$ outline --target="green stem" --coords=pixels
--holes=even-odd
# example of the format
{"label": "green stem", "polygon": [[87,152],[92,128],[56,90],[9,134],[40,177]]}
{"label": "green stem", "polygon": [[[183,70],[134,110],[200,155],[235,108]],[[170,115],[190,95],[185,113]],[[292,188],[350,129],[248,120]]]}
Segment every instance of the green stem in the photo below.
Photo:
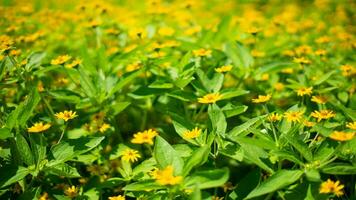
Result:
{"label": "green stem", "polygon": [[65,124],[60,137],[57,143],[58,145],[62,139],[64,135],[65,129],[66,131],[67,124]]}

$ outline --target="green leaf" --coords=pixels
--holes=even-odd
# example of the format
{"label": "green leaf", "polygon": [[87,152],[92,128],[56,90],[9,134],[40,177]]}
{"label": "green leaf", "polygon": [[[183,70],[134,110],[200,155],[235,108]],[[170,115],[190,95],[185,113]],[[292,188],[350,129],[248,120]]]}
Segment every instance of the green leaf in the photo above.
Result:
{"label": "green leaf", "polygon": [[172,123],[174,127],[175,130],[180,137],[189,142],[193,144],[198,145],[196,141],[192,139],[189,139],[184,137],[184,133],[187,131],[189,131],[195,128],[195,126],[189,121],[179,115],[175,113],[170,113],[170,115],[172,118]]}
{"label": "green leaf", "polygon": [[244,105],[240,106],[236,106],[231,104],[228,104],[221,109],[223,110],[226,117],[227,118],[235,116],[245,112],[248,108],[249,107]]}
{"label": "green leaf", "polygon": [[158,136],[156,138],[154,152],[154,157],[156,160],[161,169],[171,165],[173,168],[176,176],[182,173],[184,162],[183,160],[173,147],[165,140],[162,137]]}
{"label": "green leaf", "polygon": [[216,169],[204,171],[199,171],[195,173],[191,176],[186,178],[185,182],[184,184],[185,188],[193,188],[196,186],[200,189],[212,188],[221,186],[226,183],[229,177],[229,172],[228,168],[222,168],[220,169]]}
{"label": "green leaf", "polygon": [[39,166],[41,161],[45,159],[46,155],[46,146],[45,137],[41,134],[31,134],[29,138],[30,140],[31,145],[33,154],[35,159],[36,165],[37,166]]}
{"label": "green leaf", "polygon": [[224,99],[228,99],[243,95],[248,94],[249,92],[249,91],[238,89],[227,89],[229,90],[225,90],[221,91],[222,99],[221,97],[222,101]]}
{"label": "green leaf", "polygon": [[40,100],[40,96],[37,90],[37,88],[33,88],[28,96],[25,101],[20,104],[15,110],[11,112],[7,119],[6,126],[10,129],[11,129],[16,126],[25,126],[27,121],[31,116],[33,112],[33,111],[39,102]]}
{"label": "green leaf", "polygon": [[87,152],[99,145],[101,142],[105,137],[94,137],[90,138],[84,137],[79,139],[64,141],[53,147],[53,149],[51,150],[54,160],[50,161],[47,165],[48,166],[53,166],[58,164],[63,163],[77,156]]}
{"label": "green leaf", "polygon": [[327,174],[338,175],[347,175],[356,174],[356,166],[351,165],[346,163],[332,163],[328,165],[327,165],[322,168],[322,172]]}
{"label": "green leaf", "polygon": [[226,130],[227,124],[224,113],[223,112],[216,104],[211,104],[213,105],[209,105],[208,112],[209,118],[212,124],[212,128],[214,132],[218,135],[224,135]]}
{"label": "green leaf", "polygon": [[229,135],[230,137],[234,137],[239,135],[245,131],[247,131],[250,127],[254,125],[258,122],[262,121],[262,119],[263,119],[268,115],[262,115],[264,116],[260,116],[250,119],[244,123],[238,126],[237,126],[234,128],[229,132],[226,134]]}
{"label": "green leaf", "polygon": [[227,55],[232,61],[235,66],[241,69],[245,69],[250,67],[254,64],[254,60],[253,58],[246,47],[244,47],[241,43],[237,42],[227,42],[229,43],[225,44],[225,48],[224,50]]}
{"label": "green leaf", "polygon": [[27,168],[20,166],[14,167],[16,166],[4,166],[0,171],[0,178],[1,176],[0,184],[0,188],[2,188],[17,182],[23,179],[29,174],[29,170]]}
{"label": "green leaf", "polygon": [[120,113],[128,107],[131,103],[132,102],[117,102],[119,103],[115,103],[111,105],[110,106],[111,109],[109,111],[110,113],[108,114],[115,116]]}
{"label": "green leaf", "polygon": [[188,160],[185,164],[183,170],[183,176],[185,176],[189,174],[189,173],[193,168],[203,164],[207,161],[210,150],[210,147],[206,145],[206,146],[201,147],[194,151],[190,158]]}
{"label": "green leaf", "polygon": [[0,129],[0,139],[3,140],[7,139],[8,138],[13,137],[13,136],[10,129],[5,127],[1,128]]}
{"label": "green leaf", "polygon": [[29,166],[34,164],[34,158],[33,158],[31,149],[28,143],[24,137],[21,133],[18,133],[16,136],[16,145],[20,155],[21,159],[25,164]]}
{"label": "green leaf", "polygon": [[122,89],[123,87],[131,82],[138,76],[143,72],[144,68],[142,68],[138,70],[124,75],[119,81],[110,91],[107,96],[107,98],[112,96],[118,91]]}
{"label": "green leaf", "polygon": [[159,185],[153,180],[148,180],[146,181],[138,182],[126,185],[124,188],[121,188],[126,191],[144,191],[153,190],[162,189],[166,187],[164,186]]}
{"label": "green leaf", "polygon": [[263,182],[252,191],[249,194],[245,199],[250,199],[267,194],[268,194],[283,188],[291,184],[300,179],[300,178],[303,174],[303,171],[299,170],[281,170],[275,173],[265,181]]}
{"label": "green leaf", "polygon": [[307,144],[302,141],[299,137],[298,133],[292,133],[285,135],[285,137],[284,137],[288,142],[289,143],[303,156],[306,160],[310,162],[313,160],[313,156],[312,153],[309,148]]}
{"label": "green leaf", "polygon": [[76,178],[81,177],[81,176],[75,167],[73,167],[65,163],[62,163],[51,167],[45,168],[44,171],[51,174],[59,176],[63,176],[69,178]]}

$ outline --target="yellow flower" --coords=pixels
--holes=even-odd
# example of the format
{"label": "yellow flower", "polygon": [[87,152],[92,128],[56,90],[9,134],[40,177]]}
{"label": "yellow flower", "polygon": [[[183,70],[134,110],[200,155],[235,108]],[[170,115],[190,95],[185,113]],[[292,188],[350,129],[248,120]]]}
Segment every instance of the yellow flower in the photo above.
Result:
{"label": "yellow flower", "polygon": [[72,60],[72,63],[66,64],[65,67],[68,68],[72,68],[77,66],[82,63],[82,60],[77,58],[77,60],[76,58],[73,62]]}
{"label": "yellow flower", "polygon": [[117,196],[108,197],[109,200],[125,200],[125,196],[119,195]]}
{"label": "yellow flower", "polygon": [[131,149],[127,149],[125,150],[124,151],[122,156],[122,160],[129,162],[135,162],[139,159],[137,158],[141,158],[140,153],[139,155],[138,151]]}
{"label": "yellow flower", "polygon": [[356,68],[353,67],[353,66],[346,64],[344,65],[343,65],[340,67],[342,71],[342,75],[346,77],[350,76],[354,74],[356,74]]}
{"label": "yellow flower", "polygon": [[282,117],[280,114],[276,113],[274,113],[270,114],[267,118],[270,122],[273,122],[280,121]]}
{"label": "yellow flower", "polygon": [[147,33],[145,29],[143,28],[133,28],[129,30],[128,34],[131,39],[143,39],[147,37]]}
{"label": "yellow flower", "polygon": [[199,136],[201,133],[201,129],[200,129],[196,127],[192,130],[190,132],[189,130],[184,132],[183,135],[184,138],[191,139],[199,137]]}
{"label": "yellow flower", "polygon": [[323,96],[312,96],[312,97],[311,101],[315,102],[319,104],[325,104],[327,102],[327,98]]}
{"label": "yellow flower", "polygon": [[326,54],[327,52],[325,51],[327,50],[319,49],[314,52],[314,53],[319,56],[327,55]]}
{"label": "yellow flower", "polygon": [[356,130],[356,121],[352,122],[347,123],[346,127],[352,129],[352,130]]}
{"label": "yellow flower", "polygon": [[201,49],[195,50],[193,50],[193,54],[195,57],[199,57],[210,56],[212,52],[211,50],[207,50],[202,48]]}
{"label": "yellow flower", "polygon": [[284,88],[284,84],[279,82],[277,82],[274,86],[274,88],[278,91],[282,91]]}
{"label": "yellow flower", "polygon": [[344,194],[342,190],[344,187],[345,186],[339,183],[341,182],[337,181],[335,182],[329,179],[326,181],[322,182],[322,183],[319,189],[319,193],[333,193],[337,196],[342,196]]}
{"label": "yellow flower", "polygon": [[293,68],[286,68],[280,71],[283,73],[286,74],[291,74],[295,71],[294,70]]}
{"label": "yellow flower", "polygon": [[59,65],[63,64],[72,58],[70,57],[72,56],[66,55],[60,55],[62,56],[58,56],[57,58],[51,60],[51,64],[54,65]]}
{"label": "yellow flower", "polygon": [[215,68],[215,71],[219,73],[222,73],[231,71],[232,67],[231,65],[227,65],[217,68]]}
{"label": "yellow flower", "polygon": [[337,115],[332,111],[330,110],[322,110],[320,111],[315,111],[311,113],[311,116],[317,119],[318,123],[319,122],[324,119],[328,119],[333,117]]}
{"label": "yellow flower", "polygon": [[155,131],[151,129],[147,130],[146,130],[142,132],[137,132],[139,133],[134,134],[134,138],[131,141],[132,143],[139,144],[147,143],[151,145],[153,144],[153,138],[159,134]]}
{"label": "yellow flower", "polygon": [[312,92],[313,87],[312,89],[312,87],[302,87],[297,90],[297,95],[300,96],[309,95],[309,97]]}
{"label": "yellow flower", "polygon": [[308,127],[312,127],[317,123],[309,121],[306,120],[303,122],[304,126]]}
{"label": "yellow flower", "polygon": [[304,57],[300,57],[300,58],[295,57],[293,60],[295,63],[302,64],[309,64],[312,62],[310,60]]}
{"label": "yellow flower", "polygon": [[182,176],[174,176],[173,173],[173,167],[171,166],[167,166],[165,169],[161,170],[154,170],[151,174],[156,181],[161,185],[175,185],[181,183],[182,179]]}
{"label": "yellow flower", "polygon": [[199,103],[208,104],[214,103],[222,98],[222,97],[223,96],[218,93],[212,93],[208,94],[200,98],[198,98],[198,101]]}
{"label": "yellow flower", "polygon": [[35,133],[44,131],[50,128],[51,126],[51,124],[47,123],[48,124],[44,124],[43,122],[39,122],[35,123],[32,127],[28,128],[28,132]]}
{"label": "yellow flower", "polygon": [[65,110],[65,111],[57,113],[55,115],[57,119],[64,119],[62,120],[67,121],[76,117],[77,117],[76,112],[71,111],[71,110],[69,111]]}
{"label": "yellow flower", "polygon": [[271,99],[271,95],[269,94],[267,95],[258,95],[258,98],[256,98],[252,99],[252,102],[255,103],[263,103],[269,101]]}
{"label": "yellow flower", "polygon": [[355,134],[354,132],[350,133],[345,132],[341,131],[333,131],[329,137],[334,140],[341,141],[347,141],[353,139]]}
{"label": "yellow flower", "polygon": [[47,200],[48,198],[48,193],[46,192],[44,192],[39,198],[38,200]]}
{"label": "yellow flower", "polygon": [[109,125],[111,124],[104,123],[100,126],[99,130],[102,134],[103,133],[112,126]]}
{"label": "yellow flower", "polygon": [[254,27],[250,27],[245,31],[248,33],[254,35],[261,31],[262,31],[262,29],[257,27],[256,27],[252,26]]}
{"label": "yellow flower", "polygon": [[73,198],[77,196],[78,194],[78,188],[74,186],[70,186],[72,187],[69,187],[64,191],[65,195],[71,198]]}
{"label": "yellow flower", "polygon": [[162,36],[172,36],[175,32],[175,30],[173,28],[169,27],[163,27],[158,30],[158,34]]}
{"label": "yellow flower", "polygon": [[301,120],[304,113],[304,111],[289,111],[284,113],[284,117],[286,118],[288,122],[300,122],[300,120]]}

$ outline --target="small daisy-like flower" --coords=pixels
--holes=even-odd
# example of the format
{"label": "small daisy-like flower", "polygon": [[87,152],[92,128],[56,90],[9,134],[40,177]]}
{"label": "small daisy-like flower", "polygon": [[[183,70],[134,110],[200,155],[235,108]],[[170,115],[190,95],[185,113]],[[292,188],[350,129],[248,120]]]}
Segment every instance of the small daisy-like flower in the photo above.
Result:
{"label": "small daisy-like flower", "polygon": [[336,115],[333,111],[329,110],[322,110],[320,111],[315,111],[311,113],[311,116],[317,119],[318,123],[319,122],[324,119],[328,119],[336,116]]}
{"label": "small daisy-like flower", "polygon": [[45,192],[37,199],[40,200],[48,200],[48,194],[49,193]]}
{"label": "small daisy-like flower", "polygon": [[311,101],[312,101],[319,104],[325,104],[327,102],[327,98],[323,96],[312,96]]}
{"label": "small daisy-like flower", "polygon": [[196,127],[190,131],[189,130],[184,132],[183,135],[184,138],[191,139],[199,137],[199,134],[200,136],[202,130]]}
{"label": "small daisy-like flower", "polygon": [[217,68],[215,68],[215,71],[219,73],[222,73],[231,71],[232,67],[231,65],[227,65]]}
{"label": "small daisy-like flower", "polygon": [[71,197],[69,198],[73,198],[77,196],[78,194],[78,188],[74,186],[72,186],[67,188],[66,188],[64,192],[66,196]]}
{"label": "small daisy-like flower", "polygon": [[112,126],[109,125],[111,124],[104,123],[99,127],[99,131],[102,133],[103,133]]}
{"label": "small daisy-like flower", "polygon": [[353,139],[355,134],[354,132],[350,133],[345,132],[341,131],[335,131],[331,133],[329,137],[334,140],[341,141],[347,141]]}
{"label": "small daisy-like flower", "polygon": [[28,128],[28,132],[34,133],[41,132],[42,132],[50,128],[51,126],[52,125],[48,123],[46,124],[42,123],[44,122],[38,122],[36,123],[32,126],[33,127]]}
{"label": "small daisy-like flower", "polygon": [[342,190],[344,187],[344,185],[340,184],[340,181],[335,181],[335,182],[329,179],[326,181],[322,182],[322,183],[319,189],[319,193],[325,193],[323,194],[333,193],[337,196],[342,196],[344,194]]}
{"label": "small daisy-like flower", "polygon": [[267,95],[258,95],[258,97],[253,99],[252,100],[253,103],[263,103],[269,101],[271,99],[271,95],[269,94]]}
{"label": "small daisy-like flower", "polygon": [[308,127],[312,127],[317,123],[309,121],[306,120],[303,122],[304,126]]}
{"label": "small daisy-like flower", "polygon": [[52,60],[51,59],[51,64],[54,65],[59,65],[63,64],[71,59],[71,56],[67,55],[63,55],[59,56],[56,58]]}
{"label": "small daisy-like flower", "polygon": [[153,138],[158,135],[158,133],[152,129],[148,129],[150,130],[146,130],[142,132],[137,132],[139,133],[134,134],[134,138],[131,141],[132,143],[139,144],[147,143],[151,145],[153,144]]}
{"label": "small daisy-like flower", "polygon": [[356,120],[355,122],[351,122],[347,123],[346,127],[352,129],[352,130],[356,130]]}
{"label": "small daisy-like flower", "polygon": [[210,56],[212,52],[213,51],[209,50],[201,48],[202,49],[194,50],[193,51],[193,55],[196,57],[203,57]]}
{"label": "small daisy-like flower", "polygon": [[282,119],[282,115],[281,115],[277,113],[274,113],[270,114],[267,118],[270,122],[274,122],[279,121]]}
{"label": "small daisy-like flower", "polygon": [[214,103],[222,98],[222,97],[223,96],[218,93],[212,93],[208,94],[200,98],[198,98],[198,101],[199,103],[208,104]]}
{"label": "small daisy-like flower", "polygon": [[71,110],[69,111],[65,110],[65,111],[57,113],[55,115],[57,119],[62,119],[67,122],[67,121],[76,117],[77,117],[76,112],[71,111]]}
{"label": "small daisy-like flower", "polygon": [[107,198],[110,200],[125,200],[125,196],[119,195],[117,196],[113,196]]}
{"label": "small daisy-like flower", "polygon": [[297,57],[293,59],[293,62],[300,64],[309,64],[312,62],[310,60],[304,57],[297,58]]}
{"label": "small daisy-like flower", "polygon": [[288,122],[300,122],[300,120],[301,120],[304,113],[304,111],[289,111],[284,113],[284,117],[286,118]]}
{"label": "small daisy-like flower", "polygon": [[302,87],[297,90],[297,95],[300,96],[309,95],[307,96],[311,95],[312,91],[313,88],[311,87]]}
{"label": "small daisy-like flower", "polygon": [[174,170],[172,166],[167,166],[166,168],[162,170],[157,170],[159,169],[154,170],[151,174],[152,175],[155,180],[156,178],[157,183],[161,185],[175,185],[181,183],[182,179],[182,176],[174,176],[173,173]]}
{"label": "small daisy-like flower", "polygon": [[70,63],[65,65],[66,68],[72,68],[77,66],[81,64],[82,62],[82,60],[81,60],[77,58],[78,59],[76,59]]}
{"label": "small daisy-like flower", "polygon": [[140,158],[141,158],[140,153],[139,155],[138,151],[131,149],[128,149],[124,150],[124,151],[122,155],[122,160],[126,161],[127,162],[132,162],[132,163],[137,161],[139,157]]}

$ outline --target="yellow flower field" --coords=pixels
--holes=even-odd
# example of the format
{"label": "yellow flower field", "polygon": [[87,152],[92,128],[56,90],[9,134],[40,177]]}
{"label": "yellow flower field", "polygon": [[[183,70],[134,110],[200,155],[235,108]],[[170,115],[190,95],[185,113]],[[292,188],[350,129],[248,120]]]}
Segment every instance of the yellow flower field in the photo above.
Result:
{"label": "yellow flower field", "polygon": [[356,2],[351,0],[110,0],[77,1],[0,0],[0,199],[32,199],[47,200],[51,199],[126,200],[134,199],[151,200],[189,199],[194,200],[255,200],[264,199],[299,200],[356,199],[356,51],[355,24]]}

